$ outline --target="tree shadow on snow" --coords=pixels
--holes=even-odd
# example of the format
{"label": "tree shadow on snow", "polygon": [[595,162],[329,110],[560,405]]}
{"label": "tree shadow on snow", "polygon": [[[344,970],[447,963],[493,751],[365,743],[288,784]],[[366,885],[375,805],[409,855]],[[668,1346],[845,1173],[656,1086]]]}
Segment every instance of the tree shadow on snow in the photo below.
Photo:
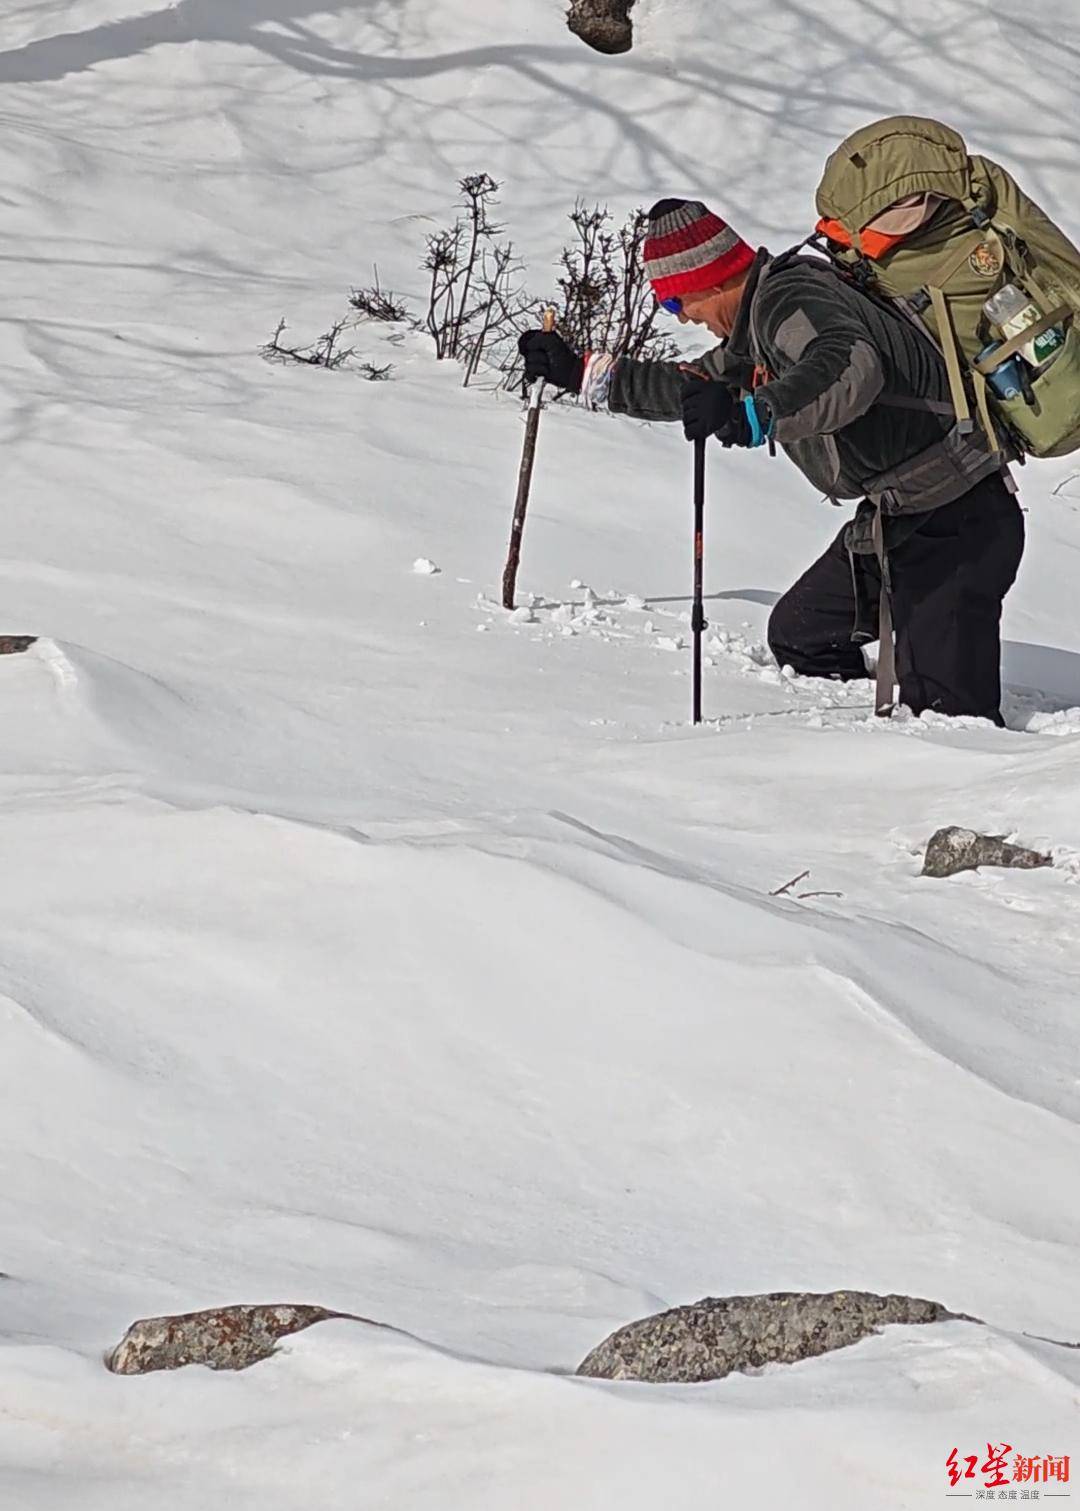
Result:
{"label": "tree shadow on snow", "polygon": [[[296,24],[296,40],[290,44],[286,34],[260,31],[263,25],[288,27],[307,15],[379,10],[382,0],[272,0],[180,0],[177,4],[77,31],[55,34],[0,53],[0,83],[26,83],[56,80],[107,62],[132,57],[163,45],[223,41],[284,54],[300,45],[304,29]],[[317,50],[319,39],[312,37],[307,45]]]}
{"label": "tree shadow on snow", "polygon": [[[400,0],[181,0],[170,7],[34,41],[0,54],[0,83],[50,81],[164,45],[214,41],[252,48],[304,74],[355,81],[381,90],[395,130],[401,132],[401,108],[415,108],[415,126],[437,146],[462,108],[460,95],[446,105],[407,91],[408,83],[436,76],[502,74],[517,97],[524,82],[554,103],[571,107],[583,133],[596,140],[597,180],[613,173],[642,199],[687,182],[687,161],[678,135],[688,96],[716,104],[718,124],[736,115],[743,122],[745,166],[728,159],[722,185],[725,209],[761,232],[790,235],[783,223],[771,223],[761,184],[762,161],[788,173],[792,156],[807,166],[807,203],[825,152],[857,124],[889,111],[914,111],[952,118],[970,136],[974,150],[993,150],[1002,133],[998,100],[969,88],[958,106],[957,81],[971,76],[970,36],[980,26],[994,41],[987,67],[1019,56],[1026,64],[1008,74],[1016,109],[1009,122],[1007,165],[1016,167],[1037,195],[1044,168],[1061,169],[1073,160],[1079,139],[1071,122],[1044,110],[1045,91],[1072,92],[1080,53],[1080,37],[1055,36],[1026,15],[1011,18],[988,0],[943,0],[906,18],[885,0],[860,0],[857,27],[843,3],[830,15],[811,0],[774,0],[775,36],[747,40],[726,68],[722,51],[699,56],[687,45],[670,54],[655,45],[618,59],[611,71],[627,85],[616,101],[590,86],[594,58],[572,40],[539,44],[514,40],[441,52],[425,44],[426,8],[403,5]],[[306,20],[350,13],[363,17],[376,50],[361,52],[333,45]],[[540,132],[513,145],[550,175]],[[635,84],[649,81],[648,110],[634,109]],[[881,77],[892,80],[891,98],[881,99]],[[490,111],[485,119],[492,134],[503,134]],[[613,131],[597,133],[602,119]]]}

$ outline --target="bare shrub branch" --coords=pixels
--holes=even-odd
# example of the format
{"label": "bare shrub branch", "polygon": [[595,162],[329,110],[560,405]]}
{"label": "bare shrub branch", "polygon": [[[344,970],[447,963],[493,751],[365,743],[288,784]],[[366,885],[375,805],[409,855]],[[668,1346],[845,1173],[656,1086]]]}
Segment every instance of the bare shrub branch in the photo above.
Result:
{"label": "bare shrub branch", "polygon": [[460,206],[463,211],[450,226],[428,237],[423,267],[430,274],[428,306],[425,324],[434,341],[437,359],[460,359],[466,364],[465,383],[474,375],[501,304],[509,294],[508,281],[514,268],[512,246],[496,241],[504,228],[492,221],[491,214],[500,185],[487,173],[467,175],[459,181]]}
{"label": "bare shrub branch", "polygon": [[369,286],[351,288],[349,302],[351,307],[370,320],[388,323],[401,323],[409,318],[407,306],[403,298],[388,290],[382,289],[379,279],[378,268],[374,265],[374,283]]}
{"label": "bare shrub branch", "polygon": [[[555,305],[559,332],[576,351],[604,351],[641,360],[671,360],[678,356],[677,344],[657,326],[657,307],[641,257],[648,216],[638,207],[617,227],[607,207],[578,200],[569,216],[573,233],[558,258],[555,299],[542,300],[527,292],[522,280],[523,268],[511,241],[501,239],[505,228],[492,217],[501,185],[488,173],[474,173],[459,179],[458,213],[451,224],[427,236],[421,266],[427,274],[427,307],[423,320],[410,323],[431,335],[437,360],[452,358],[462,363],[464,386],[476,381],[482,369],[494,374],[496,385],[513,389],[521,383],[523,367],[516,346],[522,331],[540,325],[543,308]],[[262,351],[267,358],[339,370],[355,355],[355,347],[341,347],[342,332],[360,318],[397,324],[411,320],[405,299],[381,286],[376,265],[373,285],[352,288],[348,302],[355,316],[339,320],[310,347],[287,345],[282,339],[286,326],[284,319]],[[393,368],[361,363],[358,370],[374,382],[386,377]]]}
{"label": "bare shrub branch", "polygon": [[631,213],[620,227],[613,229],[610,211],[599,204],[589,207],[579,200],[569,216],[575,235],[561,253],[558,283],[561,299],[558,325],[565,339],[578,350],[601,350],[638,359],[667,360],[677,355],[676,344],[656,328],[657,308],[644,268],[641,251],[647,229],[647,215],[640,207]]}
{"label": "bare shrub branch", "polygon": [[343,348],[339,345],[341,336],[349,323],[345,317],[338,320],[313,343],[305,347],[287,346],[281,339],[287,327],[286,319],[282,317],[271,339],[259,349],[267,360],[289,362],[335,370],[342,368],[354,354],[355,347]]}

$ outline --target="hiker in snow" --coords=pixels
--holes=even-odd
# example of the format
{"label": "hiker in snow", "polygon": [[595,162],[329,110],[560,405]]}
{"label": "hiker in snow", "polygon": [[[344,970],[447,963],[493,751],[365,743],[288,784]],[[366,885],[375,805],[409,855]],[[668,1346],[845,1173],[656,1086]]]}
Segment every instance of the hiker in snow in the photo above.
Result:
{"label": "hiker in snow", "polygon": [[[1000,619],[1003,598],[1014,581],[1023,551],[1025,527],[1004,460],[981,427],[959,433],[943,355],[913,322],[862,292],[825,263],[803,257],[775,258],[752,248],[699,201],[665,198],[651,208],[643,260],[657,300],[681,322],[704,326],[722,343],[692,364],[646,362],[573,351],[556,332],[528,331],[520,340],[527,378],[543,377],[591,406],[650,420],[682,420],[688,440],[716,436],[723,446],[758,447],[773,438],[825,497],[863,501],[822,555],[777,602],[769,618],[768,641],[776,660],[803,675],[849,680],[869,676],[860,646],[882,636],[881,656],[892,655],[888,612],[878,619],[879,598],[891,610],[900,698],[912,711],[984,717],[1000,724]],[[880,215],[873,228],[896,239],[914,234],[935,215],[943,201],[922,193]]]}

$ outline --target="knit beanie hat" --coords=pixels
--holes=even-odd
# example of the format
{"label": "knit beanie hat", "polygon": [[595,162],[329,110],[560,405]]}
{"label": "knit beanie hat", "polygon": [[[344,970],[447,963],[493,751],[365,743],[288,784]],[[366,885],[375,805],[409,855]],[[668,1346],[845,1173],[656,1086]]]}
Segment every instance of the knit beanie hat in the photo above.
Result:
{"label": "knit beanie hat", "polygon": [[698,200],[662,199],[648,211],[648,230],[643,249],[645,270],[657,299],[661,300],[717,287],[748,269],[754,261],[755,253],[725,222]]}

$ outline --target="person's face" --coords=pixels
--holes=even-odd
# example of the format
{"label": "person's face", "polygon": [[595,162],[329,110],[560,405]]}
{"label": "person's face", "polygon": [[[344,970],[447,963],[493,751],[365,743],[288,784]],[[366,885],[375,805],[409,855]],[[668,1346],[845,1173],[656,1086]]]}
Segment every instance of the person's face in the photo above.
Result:
{"label": "person's face", "polygon": [[682,307],[677,317],[681,324],[705,325],[713,334],[722,337],[728,333],[720,326],[718,319],[720,298],[720,292],[717,288],[682,295]]}
{"label": "person's face", "polygon": [[745,275],[741,275],[719,287],[688,294],[682,296],[682,308],[677,317],[682,324],[692,323],[705,326],[712,334],[721,339],[729,336],[741,298]]}

